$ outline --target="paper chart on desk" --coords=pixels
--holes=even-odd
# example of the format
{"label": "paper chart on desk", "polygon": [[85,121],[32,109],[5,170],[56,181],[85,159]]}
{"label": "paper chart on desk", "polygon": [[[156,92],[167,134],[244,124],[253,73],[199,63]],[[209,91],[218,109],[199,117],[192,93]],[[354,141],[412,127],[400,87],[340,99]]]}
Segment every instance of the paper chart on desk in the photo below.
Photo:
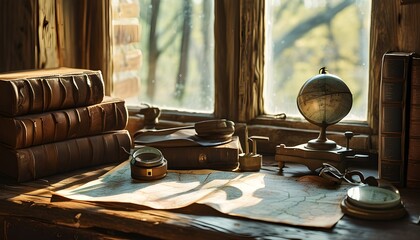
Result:
{"label": "paper chart on desk", "polygon": [[333,226],[343,215],[340,208],[340,202],[344,198],[348,185],[342,185],[335,189],[320,188],[315,184],[308,182],[301,182],[294,178],[290,178],[272,174],[260,173],[246,173],[211,171],[206,170],[169,172],[165,178],[157,181],[149,182],[136,182],[131,179],[129,162],[126,162],[102,177],[74,189],[58,191],[54,194],[70,199],[83,201],[106,202],[121,202],[135,204],[157,209],[173,209],[185,207],[194,203],[205,204],[223,213],[253,219],[302,226],[329,228]]}

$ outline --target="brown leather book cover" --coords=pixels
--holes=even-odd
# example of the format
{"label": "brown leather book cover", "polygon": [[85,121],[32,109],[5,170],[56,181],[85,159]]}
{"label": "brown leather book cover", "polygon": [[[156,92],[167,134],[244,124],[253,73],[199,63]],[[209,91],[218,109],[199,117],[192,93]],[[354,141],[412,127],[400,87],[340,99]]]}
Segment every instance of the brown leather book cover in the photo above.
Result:
{"label": "brown leather book cover", "polygon": [[0,102],[0,115],[8,116],[10,117],[43,112],[61,109],[84,106],[100,103],[104,97],[104,84],[101,71],[67,68],[56,68],[54,69],[44,69],[0,74],[0,95],[2,99]]}
{"label": "brown leather book cover", "polygon": [[407,98],[408,94],[407,92],[411,74],[411,62],[413,53],[399,52],[390,52],[384,54],[382,62],[381,77],[379,111],[379,144],[378,148],[379,166],[379,177],[388,181],[398,187],[404,187],[406,184],[406,166],[407,162],[405,144],[406,146],[407,126],[407,118],[408,108]]}
{"label": "brown leather book cover", "polygon": [[226,170],[232,170],[238,167],[239,155],[242,151],[238,136],[233,136],[231,141],[225,144],[208,147],[203,146],[185,147],[156,147],[160,150],[167,161],[168,165],[168,169],[180,170],[203,169]]}
{"label": "brown leather book cover", "polygon": [[121,130],[126,127],[128,120],[128,112],[124,100],[117,98],[106,96],[101,103],[85,107],[73,108],[29,115],[25,115],[16,117],[0,117],[0,126],[2,126],[2,131],[0,131],[0,143],[11,148],[17,149],[54,142],[75,138],[99,134],[104,132],[116,130]]}
{"label": "brown leather book cover", "polygon": [[408,152],[407,175],[407,187],[412,188],[420,188],[420,57],[416,56],[412,58],[411,80],[409,88],[410,98],[410,105],[409,109],[410,113],[409,120],[408,143]]}
{"label": "brown leather book cover", "polygon": [[86,167],[96,166],[101,164],[122,162],[128,159],[131,146],[131,139],[128,131],[123,130],[98,135],[73,139],[65,141],[47,144],[15,150],[0,146],[0,175],[18,182],[29,181],[52,175],[66,172]]}

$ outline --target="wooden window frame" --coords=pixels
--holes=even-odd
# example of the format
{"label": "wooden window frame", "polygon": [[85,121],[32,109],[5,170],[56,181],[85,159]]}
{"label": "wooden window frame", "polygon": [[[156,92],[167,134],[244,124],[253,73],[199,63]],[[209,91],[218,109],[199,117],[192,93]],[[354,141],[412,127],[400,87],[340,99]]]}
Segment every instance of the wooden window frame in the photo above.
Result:
{"label": "wooden window frame", "polygon": [[[176,124],[180,122],[192,122],[212,118],[223,118],[247,124],[250,135],[260,135],[267,136],[271,139],[269,143],[259,147],[260,151],[272,154],[279,143],[284,143],[289,146],[300,144],[317,136],[318,132],[317,127],[303,120],[297,119],[279,119],[272,115],[265,115],[263,94],[264,74],[265,14],[265,0],[245,0],[241,1],[219,0],[215,2],[215,106],[213,114],[202,114],[164,110],[160,119],[166,121],[164,126],[171,126],[171,123]],[[361,139],[355,142],[355,148],[368,151],[372,148],[371,143],[372,128],[369,122],[342,122],[328,129],[334,136],[336,141],[340,144],[345,144],[344,131],[352,131],[358,134]],[[131,112],[135,114],[139,110],[130,107]]]}
{"label": "wooden window frame", "polygon": [[[232,120],[239,124],[247,124],[250,135],[262,135],[270,137],[270,143],[258,148],[263,152],[274,152],[275,146],[284,142],[287,146],[299,144],[312,138],[319,129],[303,120],[289,119],[284,120],[268,115],[264,115],[263,107],[264,61],[264,16],[265,0],[215,0],[215,103],[214,114],[203,114],[164,110],[160,119],[163,127],[214,118],[224,118]],[[75,1],[55,0],[28,2],[28,17],[22,19],[32,23],[29,34],[32,38],[22,38],[22,46],[31,46],[35,43],[35,50],[21,58],[14,58],[3,64],[7,70],[17,70],[21,68],[41,68],[62,66],[95,69],[101,70],[105,80],[107,96],[112,92],[112,44],[111,7],[110,0],[79,0]],[[401,12],[411,14],[412,7],[404,7],[396,0],[391,4],[387,4],[380,0],[372,0],[369,82],[368,116],[366,122],[353,123],[343,122],[328,128],[330,132],[340,134],[348,130],[363,135],[364,140],[357,149],[376,150],[379,116],[378,112],[381,58],[384,52],[391,50],[411,49],[415,52],[418,41],[414,25],[412,31],[402,31],[400,26],[410,26],[410,18],[399,17]],[[8,0],[5,10],[15,8],[19,2]],[[56,45],[52,48],[44,34],[51,34],[51,39],[56,39]],[[14,25],[4,25],[2,29],[7,32],[16,29]],[[138,116],[138,108],[128,107],[133,116]],[[9,51],[10,55],[19,55],[21,50]],[[342,135],[339,144],[345,141]],[[386,18],[382,17],[384,12],[388,13]],[[49,55],[38,54],[48,51]],[[27,64],[22,63],[21,59],[25,60]]]}
{"label": "wooden window frame", "polygon": [[[1,39],[0,50],[4,56],[0,61],[0,72],[28,69],[60,67],[58,66],[97,69],[102,71],[106,85],[106,94],[111,94],[112,82],[110,78],[112,72],[111,55],[112,50],[110,18],[111,14],[110,0],[45,0],[25,1],[5,0],[0,3],[3,21],[0,30],[5,37]],[[163,111],[161,119],[172,123],[193,122],[210,118],[229,118],[238,123],[247,123],[251,135],[266,135],[270,137],[272,145],[268,145],[269,150],[273,152],[275,144],[283,143],[290,145],[309,138],[317,129],[304,121],[277,119],[273,116],[264,116],[262,109],[263,103],[261,87],[264,81],[262,71],[263,55],[256,53],[256,49],[263,50],[263,30],[262,17],[254,10],[264,7],[264,0],[215,0],[217,13],[216,48],[231,52],[228,58],[216,53],[216,95],[217,101],[215,107],[215,114],[195,114],[183,112]],[[362,123],[349,123],[345,122],[329,127],[329,131],[341,132],[348,130],[367,136],[369,146],[363,146],[374,153],[378,148],[379,102],[380,68],[383,54],[388,51],[401,51],[420,52],[420,23],[418,15],[420,4],[410,4],[418,1],[395,1],[372,0],[370,43],[368,111],[367,121]],[[133,115],[139,112],[133,109]],[[247,67],[238,68],[242,65]]]}

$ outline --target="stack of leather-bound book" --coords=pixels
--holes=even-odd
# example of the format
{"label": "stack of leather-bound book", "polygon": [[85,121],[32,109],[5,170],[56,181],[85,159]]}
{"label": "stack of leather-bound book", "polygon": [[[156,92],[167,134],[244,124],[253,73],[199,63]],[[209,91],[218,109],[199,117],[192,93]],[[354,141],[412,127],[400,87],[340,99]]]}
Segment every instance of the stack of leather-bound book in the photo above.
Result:
{"label": "stack of leather-bound book", "polygon": [[103,78],[100,71],[65,68],[38,70],[0,74],[0,176],[14,181],[21,182],[33,180],[56,174],[87,167],[116,162],[121,162],[128,159],[131,146],[131,139],[129,133],[125,129],[128,119],[128,113],[123,100],[105,95]]}

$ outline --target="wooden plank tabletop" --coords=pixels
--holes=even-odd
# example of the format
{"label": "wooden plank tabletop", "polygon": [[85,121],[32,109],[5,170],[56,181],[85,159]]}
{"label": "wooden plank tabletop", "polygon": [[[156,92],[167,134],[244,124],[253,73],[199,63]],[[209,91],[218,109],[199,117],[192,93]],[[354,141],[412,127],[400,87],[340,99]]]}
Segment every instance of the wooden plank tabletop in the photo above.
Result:
{"label": "wooden plank tabletop", "polygon": [[[417,239],[420,234],[420,227],[418,223],[420,214],[420,189],[400,189],[408,215],[401,219],[389,221],[375,221],[363,220],[345,216],[331,229],[304,228],[252,220],[224,215],[209,207],[197,204],[185,208],[168,211],[140,208],[133,209],[127,207],[111,205],[107,206],[71,201],[58,201],[51,202],[52,192],[64,188],[80,185],[94,179],[110,170],[113,166],[109,166],[86,169],[51,177],[41,180],[19,184],[5,183],[0,183],[0,218],[6,218],[10,217],[77,229],[90,230],[106,230],[111,231],[122,238],[136,238],[142,236],[164,239],[226,239],[274,238],[297,239],[390,239],[399,238],[403,235],[405,239]],[[286,167],[282,175],[306,174],[305,170],[293,167]],[[267,169],[273,171],[272,167]]]}

